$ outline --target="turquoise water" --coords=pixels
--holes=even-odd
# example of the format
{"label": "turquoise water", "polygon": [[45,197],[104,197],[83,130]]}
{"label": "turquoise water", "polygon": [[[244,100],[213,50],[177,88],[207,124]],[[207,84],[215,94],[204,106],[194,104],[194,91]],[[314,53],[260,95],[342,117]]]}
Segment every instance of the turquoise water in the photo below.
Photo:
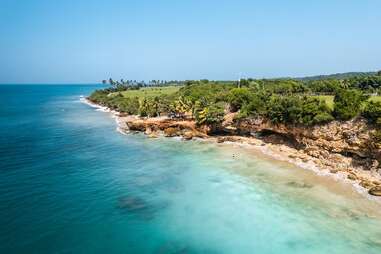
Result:
{"label": "turquoise water", "polygon": [[2,86],[0,91],[0,253],[279,253],[381,253],[381,210],[379,205],[360,196],[349,186],[284,163],[277,162],[247,149],[198,141],[185,142],[169,138],[149,139],[141,135],[123,135],[115,131],[115,123],[109,114],[98,111],[79,101],[80,95],[87,95],[98,86]]}

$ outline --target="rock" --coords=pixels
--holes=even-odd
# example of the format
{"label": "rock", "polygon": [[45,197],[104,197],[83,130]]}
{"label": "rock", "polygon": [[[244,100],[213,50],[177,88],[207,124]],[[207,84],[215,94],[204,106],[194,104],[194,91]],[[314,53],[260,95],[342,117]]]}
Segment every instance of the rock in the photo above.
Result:
{"label": "rock", "polygon": [[226,140],[222,137],[218,137],[217,139],[217,143],[222,143]]}
{"label": "rock", "polygon": [[142,199],[137,197],[123,197],[118,200],[118,207],[121,209],[125,209],[129,211],[144,209],[147,207],[147,203]]}
{"label": "rock", "polygon": [[128,126],[129,130],[136,131],[143,131],[141,132],[145,131],[146,127],[144,123],[140,121],[133,121],[129,122],[126,122],[127,126]]}
{"label": "rock", "polygon": [[193,132],[189,131],[187,131],[183,133],[183,139],[186,140],[191,140],[192,139],[194,135]]}
{"label": "rock", "polygon": [[289,187],[300,188],[312,188],[313,186],[309,184],[303,183],[305,182],[301,183],[292,181],[293,182],[289,182],[285,185],[291,186]]}
{"label": "rock", "polygon": [[158,134],[154,132],[151,133],[147,136],[150,138],[158,138]]}
{"label": "rock", "polygon": [[151,127],[147,127],[145,131],[146,136],[147,135],[149,135],[153,132],[152,131]]}
{"label": "rock", "polygon": [[[267,135],[263,139],[263,141],[270,143],[291,145],[287,141],[291,140],[298,145],[296,149],[304,149],[305,153],[320,160],[325,160],[330,162],[324,164],[329,167],[335,167],[340,164],[371,170],[372,174],[381,174],[381,169],[379,165],[381,162],[381,145],[375,144],[372,134],[376,132],[373,126],[368,124],[366,119],[360,117],[349,121],[333,121],[327,124],[311,126],[299,126],[283,124],[275,124],[265,118],[257,117],[253,117],[230,123],[227,126],[235,125],[237,133],[264,133]],[[286,143],[282,138],[286,137]],[[352,159],[353,165],[351,165],[350,159]]]}
{"label": "rock", "polygon": [[241,140],[240,137],[234,136],[225,136],[223,137],[218,137],[217,139],[217,143],[230,142],[236,142]]}
{"label": "rock", "polygon": [[370,189],[375,186],[373,183],[367,180],[363,180],[358,184],[361,186],[367,189]]}
{"label": "rock", "polygon": [[353,180],[358,180],[358,179],[357,175],[353,173],[349,173],[347,176],[348,179]]}
{"label": "rock", "polygon": [[381,196],[381,186],[379,185],[380,186],[371,187],[373,188],[369,189],[368,193],[371,195],[376,196]]}
{"label": "rock", "polygon": [[164,129],[164,136],[169,137],[174,137],[179,135],[179,129],[177,128],[171,127],[167,127],[169,128]]}
{"label": "rock", "polygon": [[370,167],[370,170],[374,172],[377,172],[379,168],[379,162],[376,160],[372,160]]}

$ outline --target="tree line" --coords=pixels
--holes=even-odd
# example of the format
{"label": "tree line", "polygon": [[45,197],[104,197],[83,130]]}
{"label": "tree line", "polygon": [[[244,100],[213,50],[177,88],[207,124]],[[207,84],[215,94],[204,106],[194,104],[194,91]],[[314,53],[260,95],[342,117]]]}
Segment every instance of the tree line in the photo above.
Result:
{"label": "tree line", "polygon": [[[154,117],[162,115],[168,115],[172,117],[181,118],[189,117],[195,119],[198,124],[219,124],[223,119],[224,115],[230,112],[237,112],[237,120],[252,117],[263,117],[276,124],[288,124],[308,126],[327,123],[334,120],[348,120],[360,116],[368,119],[369,123],[381,127],[381,102],[368,101],[370,94],[378,93],[381,88],[381,72],[371,76],[352,77],[344,79],[309,80],[305,81],[293,79],[245,79],[233,82],[209,81],[210,80],[189,81],[151,82],[145,85],[150,86],[157,84],[165,86],[172,84],[183,86],[178,92],[154,97],[131,98],[123,96],[117,82],[109,88],[95,91],[89,98],[93,101],[124,113],[134,115],[139,115],[143,117]],[[328,105],[326,101],[317,95],[334,95],[333,108]],[[126,87],[137,85],[134,81],[123,81]]]}

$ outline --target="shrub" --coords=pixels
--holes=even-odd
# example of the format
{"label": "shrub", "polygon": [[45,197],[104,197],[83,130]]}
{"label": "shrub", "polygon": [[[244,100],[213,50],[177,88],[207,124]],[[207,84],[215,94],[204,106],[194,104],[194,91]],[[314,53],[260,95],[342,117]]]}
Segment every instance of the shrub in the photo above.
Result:
{"label": "shrub", "polygon": [[307,82],[307,86],[310,87],[313,92],[318,93],[332,94],[334,93],[343,87],[340,81],[338,80],[332,79],[328,79],[326,80],[315,80]]}
{"label": "shrub", "polygon": [[346,83],[349,84],[350,87],[359,89],[364,90],[370,91],[374,91],[380,88],[381,88],[381,77],[376,75],[372,76],[360,77],[355,77],[345,80]]}
{"label": "shrub", "polygon": [[157,102],[155,100],[148,98],[144,98],[141,102],[140,100],[139,109],[139,115],[143,117],[155,117],[159,115]]}
{"label": "shrub", "polygon": [[222,122],[224,117],[224,107],[222,103],[217,103],[219,104],[213,104],[205,107],[199,108],[195,110],[195,116],[196,122],[198,125],[205,124],[217,124]]}
{"label": "shrub", "polygon": [[378,125],[381,126],[381,102],[375,102],[371,101],[367,103],[362,113],[363,116],[370,122]]}
{"label": "shrub", "polygon": [[104,90],[97,90],[93,92],[89,97],[90,100],[96,103],[103,105],[107,102],[108,98],[108,92]]}
{"label": "shrub", "polygon": [[227,99],[230,105],[232,111],[235,112],[239,110],[243,105],[248,104],[253,97],[253,94],[249,89],[245,88],[235,88],[231,90],[227,96]]}
{"label": "shrub", "polygon": [[119,105],[118,108],[120,111],[126,113],[130,115],[135,115],[139,114],[139,101],[137,97],[132,97],[134,98],[124,98]]}
{"label": "shrub", "polygon": [[304,93],[308,91],[308,87],[303,84],[302,82],[294,80],[288,79],[278,79],[274,80],[260,80],[256,82],[259,86],[260,87],[273,93],[285,95],[287,94],[300,93]]}
{"label": "shrub", "polygon": [[266,108],[268,101],[270,95],[266,93],[257,93],[252,96],[250,101],[242,106],[240,112],[239,117],[246,117],[251,115],[252,116],[258,116],[265,115],[266,111]]}
{"label": "shrub", "polygon": [[304,97],[302,100],[302,110],[300,118],[299,123],[304,123],[302,124],[308,125],[319,124],[328,122],[334,120],[333,116],[332,116],[330,108],[328,106],[325,101],[319,100],[318,98]]}
{"label": "shrub", "polygon": [[310,125],[328,122],[334,119],[332,115],[331,116],[330,110],[326,103],[316,98],[295,96],[272,96],[272,97],[267,106],[266,116],[270,120],[275,123],[296,124]]}
{"label": "shrub", "polygon": [[334,99],[334,116],[339,119],[344,120],[348,120],[356,116],[360,113],[362,103],[368,98],[361,91],[352,89],[348,90],[340,89],[342,90],[337,91],[337,92]]}

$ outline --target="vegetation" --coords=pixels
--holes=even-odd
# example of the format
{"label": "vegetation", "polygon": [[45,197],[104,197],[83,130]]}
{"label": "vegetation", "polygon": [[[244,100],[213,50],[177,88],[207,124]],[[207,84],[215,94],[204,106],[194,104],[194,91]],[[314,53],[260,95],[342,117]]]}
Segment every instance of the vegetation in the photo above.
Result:
{"label": "vegetation", "polygon": [[211,81],[206,79],[198,81],[151,81],[147,83],[132,81],[123,81],[117,82],[110,80],[111,87],[96,91],[89,97],[92,101],[128,114],[137,115],[144,117],[153,117],[164,115],[176,118],[193,118],[199,124],[217,124],[221,122],[225,114],[229,112],[238,112],[237,118],[262,117],[276,124],[304,125],[308,126],[325,123],[336,119],[341,120],[348,120],[361,115],[374,124],[381,127],[381,97],[373,95],[380,92],[381,86],[381,75],[375,72],[369,73],[328,76],[322,76],[318,78],[296,79],[243,79],[239,81]]}
{"label": "vegetation", "polygon": [[379,126],[381,126],[381,101],[369,101],[366,105],[362,113],[365,118],[369,120],[368,121]]}
{"label": "vegetation", "polygon": [[368,97],[364,95],[362,91],[351,89],[340,89],[336,94],[334,98],[334,113],[335,117],[341,120],[349,120],[354,117],[358,115],[361,111],[361,107],[363,103],[367,98]]}
{"label": "vegetation", "polygon": [[169,86],[167,87],[147,87],[134,90],[132,90],[122,91],[121,94],[125,97],[129,97],[129,98],[133,97],[137,97],[140,99],[149,97],[151,98],[163,96],[173,94],[177,92],[180,88],[179,86]]}

